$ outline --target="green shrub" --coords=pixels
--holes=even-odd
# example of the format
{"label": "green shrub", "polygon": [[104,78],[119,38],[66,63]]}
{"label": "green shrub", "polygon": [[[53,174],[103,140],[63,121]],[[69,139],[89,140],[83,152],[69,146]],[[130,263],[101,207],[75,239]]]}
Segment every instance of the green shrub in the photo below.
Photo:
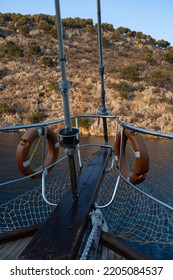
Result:
{"label": "green shrub", "polygon": [[155,62],[155,60],[152,54],[150,53],[146,53],[148,54],[145,54],[143,58],[148,64],[153,65]]}
{"label": "green shrub", "polygon": [[160,96],[159,101],[162,103],[168,103],[168,99],[165,95],[161,97]]}
{"label": "green shrub", "polygon": [[37,42],[33,41],[30,41],[28,44],[28,53],[31,55],[37,55],[41,53],[41,49],[39,45],[38,46]]}
{"label": "green shrub", "polygon": [[45,20],[40,20],[38,24],[38,28],[46,32],[50,30],[51,29],[51,25],[49,24],[50,23]]}
{"label": "green shrub", "polygon": [[44,56],[42,57],[40,58],[42,59],[40,59],[43,66],[48,67],[52,67],[53,66],[53,62],[51,58],[52,57]]}
{"label": "green shrub", "polygon": [[0,25],[3,26],[4,26],[8,23],[6,22],[10,22],[12,19],[11,18],[11,14],[9,13],[3,13],[5,14],[1,13],[0,14]]}
{"label": "green shrub", "polygon": [[112,31],[110,32],[114,31],[113,25],[108,23],[102,23],[102,30],[107,31]]}
{"label": "green shrub", "polygon": [[170,43],[169,42],[162,39],[163,40],[159,40],[155,41],[155,43],[159,48],[166,49],[169,45],[170,47]]}
{"label": "green shrub", "polygon": [[173,52],[166,52],[164,56],[164,60],[167,62],[172,64],[173,62]]}
{"label": "green shrub", "polygon": [[50,89],[53,90],[57,93],[59,92],[59,85],[58,80],[52,80],[49,85]]}
{"label": "green shrub", "polygon": [[4,46],[3,45],[1,51],[2,51],[4,55],[16,57],[20,57],[23,56],[23,52],[22,48],[17,45],[12,41],[10,40],[11,41],[7,41]]}
{"label": "green shrub", "polygon": [[54,26],[53,26],[50,31],[51,36],[55,39],[58,39],[57,30],[58,29]]}
{"label": "green shrub", "polygon": [[15,31],[16,30],[15,23],[14,21],[10,21],[8,24],[8,30],[11,31]]}
{"label": "green shrub", "polygon": [[[91,124],[91,120],[88,118],[83,117],[79,117],[78,119],[78,123],[79,127],[88,128],[89,128]],[[74,125],[75,121],[73,118],[72,122],[73,120],[72,125]]]}
{"label": "green shrub", "polygon": [[110,40],[108,38],[104,37],[103,38],[103,47],[105,48],[109,48],[110,46]]}
{"label": "green shrub", "polygon": [[129,65],[125,65],[121,67],[119,72],[120,74],[120,78],[135,82],[139,80],[139,67],[137,65],[127,64]]}
{"label": "green shrub", "polygon": [[1,103],[0,104],[0,116],[2,116],[2,114],[6,113],[10,113],[11,112],[10,108],[8,104],[4,102],[3,102]]}
{"label": "green shrub", "polygon": [[44,120],[44,116],[42,112],[38,111],[36,112],[29,117],[29,121],[32,123],[38,123],[43,121]]}
{"label": "green shrub", "polygon": [[131,99],[133,98],[133,94],[132,94],[134,90],[134,88],[132,86],[125,82],[121,82],[119,83],[114,83],[113,85],[113,89],[117,90],[122,98],[125,99]]}
{"label": "green shrub", "polygon": [[89,25],[86,26],[86,31],[89,33],[93,33],[94,31],[94,30],[93,26]]}
{"label": "green shrub", "polygon": [[150,74],[149,81],[151,85],[155,86],[164,87],[166,86],[166,82],[170,80],[169,73],[165,70],[157,68],[153,70],[152,70]]}
{"label": "green shrub", "polygon": [[28,26],[24,25],[20,26],[18,27],[20,28],[18,28],[21,35],[26,36],[29,34],[29,30]]}
{"label": "green shrub", "polygon": [[117,30],[116,28],[114,32],[112,32],[111,37],[112,40],[116,40],[121,39],[119,38],[123,35],[124,36],[128,35],[126,34],[132,30],[128,29],[130,28],[122,27],[121,26],[117,28]]}

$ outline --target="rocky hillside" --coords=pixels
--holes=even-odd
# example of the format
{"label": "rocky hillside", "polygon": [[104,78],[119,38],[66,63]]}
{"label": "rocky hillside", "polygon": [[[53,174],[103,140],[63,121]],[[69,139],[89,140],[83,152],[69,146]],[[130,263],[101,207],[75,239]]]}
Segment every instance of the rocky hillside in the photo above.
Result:
{"label": "rocky hillside", "polygon": [[[46,15],[24,16],[17,14],[0,14],[0,126],[45,121],[63,117],[62,102],[61,94],[58,88],[58,82],[61,78],[59,64],[57,40],[55,26],[55,18]],[[119,115],[122,120],[137,126],[173,133],[173,66],[173,48],[165,40],[155,41],[151,36],[122,27],[115,29],[110,24],[103,24],[103,33],[106,103],[110,110],[111,115]],[[75,20],[65,19],[63,22],[65,26],[64,35],[65,51],[67,64],[67,78],[72,81],[72,86],[70,91],[71,113],[76,114],[84,113],[88,114],[92,113],[96,114],[100,103],[100,80],[98,63],[99,59],[96,26],[93,25],[92,20],[80,20],[77,25]],[[94,126],[91,126],[90,134],[94,133]]]}

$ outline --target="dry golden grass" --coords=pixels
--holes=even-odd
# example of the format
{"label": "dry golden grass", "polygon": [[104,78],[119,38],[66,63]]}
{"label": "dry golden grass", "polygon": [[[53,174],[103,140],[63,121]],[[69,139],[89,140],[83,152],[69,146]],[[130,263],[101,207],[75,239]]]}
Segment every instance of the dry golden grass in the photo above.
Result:
{"label": "dry golden grass", "polygon": [[[111,114],[120,115],[123,121],[127,121],[136,126],[146,126],[150,128],[160,129],[166,132],[173,132],[173,128],[171,124],[173,121],[172,110],[173,112],[173,70],[172,65],[168,62],[164,61],[164,51],[155,48],[149,45],[144,45],[136,39],[130,38],[124,44],[123,41],[115,42],[110,39],[110,47],[104,49],[105,82],[106,102],[110,109]],[[1,125],[10,125],[25,122],[29,122],[30,115],[40,111],[43,115],[44,120],[48,120],[63,116],[62,99],[61,94],[58,88],[58,82],[61,78],[61,72],[58,63],[59,57],[57,43],[56,39],[49,39],[42,35],[38,31],[26,38],[17,33],[16,36],[7,36],[5,40],[13,40],[24,49],[25,56],[17,59],[12,57],[2,57],[0,66],[4,74],[1,78],[1,88],[0,103],[5,102],[17,113],[12,115],[11,111],[1,114]],[[81,32],[69,29],[67,32],[67,39],[64,41],[66,58],[67,78],[73,82],[70,91],[71,113],[76,114],[86,113],[87,114],[96,114],[98,109],[101,105],[100,99],[101,89],[99,71],[99,57],[97,43],[97,34],[89,34],[85,31]],[[129,80],[127,75],[122,77],[120,69],[126,65],[138,65],[139,77],[135,76],[137,80],[133,81],[133,77]],[[40,55],[26,56],[28,42],[34,39],[42,48],[42,52]],[[162,88],[155,79],[153,85],[150,75],[156,68],[161,70],[160,75],[164,73]],[[125,83],[134,89],[130,97],[127,93],[122,94],[114,85],[121,82]],[[40,62],[40,56],[49,55],[54,62],[54,67],[43,67]],[[93,124],[90,129],[90,134],[101,134],[101,128]],[[107,32],[103,35],[111,38],[110,33]],[[111,130],[114,131],[114,125],[110,124]]]}

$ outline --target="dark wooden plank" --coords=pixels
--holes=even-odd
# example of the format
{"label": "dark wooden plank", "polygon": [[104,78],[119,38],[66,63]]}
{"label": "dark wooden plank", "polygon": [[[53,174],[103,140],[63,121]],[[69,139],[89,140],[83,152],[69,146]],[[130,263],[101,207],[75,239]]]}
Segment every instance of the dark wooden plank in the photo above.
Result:
{"label": "dark wooden plank", "polygon": [[102,244],[118,254],[128,260],[149,260],[150,258],[141,252],[140,252],[127,244],[121,240],[117,238],[112,236],[111,234],[104,232],[101,236],[101,240]]}
{"label": "dark wooden plank", "polygon": [[78,178],[78,187],[79,197],[77,201],[73,201],[71,192],[67,193],[40,230],[39,230],[23,252],[20,257],[22,259],[75,259],[77,253],[80,245],[87,222],[89,212],[95,201],[104,173],[106,165],[110,157],[111,149],[107,148],[102,148],[94,155],[89,164]]}
{"label": "dark wooden plank", "polygon": [[6,243],[11,241],[27,237],[34,235],[43,224],[38,224],[30,226],[29,226],[13,230],[14,231],[10,231],[5,233],[1,233],[0,236],[0,244]]}
{"label": "dark wooden plank", "polygon": [[[13,241],[11,241],[5,244],[0,246],[0,259],[3,260],[7,260],[5,259],[11,260],[18,259],[18,257],[19,255],[26,246],[27,244],[31,239],[31,237],[27,237],[27,238],[20,239]],[[1,250],[1,246],[3,246],[2,248]]]}

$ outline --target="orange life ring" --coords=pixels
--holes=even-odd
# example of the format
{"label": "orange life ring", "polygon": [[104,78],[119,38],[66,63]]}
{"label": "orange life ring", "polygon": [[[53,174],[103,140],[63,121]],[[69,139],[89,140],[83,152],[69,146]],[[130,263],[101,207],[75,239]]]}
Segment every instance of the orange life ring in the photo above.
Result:
{"label": "orange life ring", "polygon": [[[134,131],[128,129],[124,129],[123,133],[122,150],[122,168],[121,172],[123,176],[129,180],[132,184],[138,184],[144,181],[148,172],[149,168],[149,156],[147,147],[146,142],[143,136],[135,134]],[[135,166],[133,171],[131,170],[127,160],[126,147],[127,142],[128,138],[131,143],[133,148],[133,149],[135,157]],[[116,165],[117,168],[120,169],[120,153],[121,137],[121,133],[119,132],[114,146],[114,150]]]}
{"label": "orange life ring", "polygon": [[[36,139],[41,136],[44,135],[45,131],[44,128],[40,128],[36,127],[37,128],[32,128],[27,130],[25,134],[22,137],[17,147],[16,156],[16,161],[19,169],[22,174],[26,176],[29,175],[34,174],[34,173],[39,171],[43,168],[42,165],[36,168],[31,168],[31,163],[29,158],[29,154],[31,147],[31,146]],[[59,151],[59,144],[57,136],[52,129],[48,128],[46,137],[48,145],[48,149],[44,165],[45,165],[45,168],[54,163],[57,159]],[[40,173],[35,175],[34,175],[30,178],[37,179],[39,178],[43,175]],[[52,165],[49,169],[48,167],[48,173],[53,167]]]}

